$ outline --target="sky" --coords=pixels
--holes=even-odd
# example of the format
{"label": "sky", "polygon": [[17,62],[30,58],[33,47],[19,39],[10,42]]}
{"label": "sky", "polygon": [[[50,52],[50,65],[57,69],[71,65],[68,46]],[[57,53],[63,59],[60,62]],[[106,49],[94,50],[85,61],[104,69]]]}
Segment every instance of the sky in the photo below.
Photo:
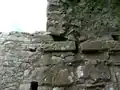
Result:
{"label": "sky", "polygon": [[0,0],[0,32],[8,32],[12,31],[27,32],[32,33],[36,31],[46,31],[46,14],[47,4],[47,0]]}

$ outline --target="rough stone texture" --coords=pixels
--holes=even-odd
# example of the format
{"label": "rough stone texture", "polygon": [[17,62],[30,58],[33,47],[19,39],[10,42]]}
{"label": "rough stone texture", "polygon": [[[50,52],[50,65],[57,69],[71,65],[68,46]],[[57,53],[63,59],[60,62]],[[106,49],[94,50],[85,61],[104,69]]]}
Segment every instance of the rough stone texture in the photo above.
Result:
{"label": "rough stone texture", "polygon": [[81,44],[80,46],[82,51],[87,51],[85,52],[90,51],[97,51],[104,50],[108,48],[108,46],[107,46],[105,41],[99,41],[101,40],[97,41],[99,40],[95,41],[87,41]]}
{"label": "rough stone texture", "polygon": [[[53,89],[58,90],[70,90],[119,90],[120,84],[120,72],[119,67],[120,63],[119,59],[120,55],[120,45],[119,43],[120,39],[119,28],[120,30],[119,24],[120,16],[119,12],[120,8],[120,4],[118,0],[48,0],[47,25],[47,31],[52,33],[50,34],[56,36],[57,36],[59,42],[74,41],[76,45],[75,44],[76,50],[74,51],[68,51],[64,52],[61,50],[54,52],[53,50],[49,56],[52,58],[48,58],[48,53],[46,53],[47,57],[47,61],[40,59],[42,62],[45,61],[45,64],[42,66],[51,66],[51,69],[54,65],[58,65],[58,68],[62,63],[63,67],[62,70],[55,68],[59,71],[56,74],[56,78],[61,78],[56,80],[53,86],[56,85]],[[66,79],[70,72],[73,72],[72,76],[71,81],[73,80],[72,84]],[[65,78],[62,78],[65,80],[61,80],[62,73],[65,73]],[[67,38],[67,40],[63,40],[61,37]],[[68,68],[64,68],[64,64],[66,67]],[[68,84],[65,83],[67,82]]]}
{"label": "rough stone texture", "polygon": [[[50,36],[52,35],[42,33],[42,34],[43,35],[34,33],[34,34],[23,33],[11,32],[12,33],[5,34],[1,33],[0,42],[0,51],[0,71],[1,69],[0,76],[1,80],[0,82],[0,86],[1,90],[29,90],[31,87],[32,82],[37,82],[38,84],[38,90],[82,90],[86,88],[89,90],[103,89],[104,88],[106,90],[111,88],[116,90],[119,86],[120,80],[120,70],[118,66],[120,65],[119,60],[119,56],[120,52],[119,47],[119,41],[109,40],[90,40],[79,43],[79,45],[75,45],[75,41],[69,41],[69,39],[64,41],[54,41],[54,37]],[[65,46],[69,46],[69,48],[61,49],[63,47],[67,47]],[[42,47],[44,46],[44,47],[48,46],[47,49]],[[55,48],[57,49],[52,49]]]}
{"label": "rough stone texture", "polygon": [[10,32],[6,34],[0,32],[0,90],[29,90],[33,88],[40,90],[120,90],[120,59],[119,61],[120,55],[120,36],[119,31],[120,27],[119,22],[119,7],[120,5],[117,0],[48,0],[48,11],[47,16],[48,14],[47,30],[48,32],[39,32],[31,34],[27,33]]}
{"label": "rough stone texture", "polygon": [[[120,27],[119,26],[120,15],[119,14],[120,4],[118,0],[82,0],[48,0],[49,4],[48,5],[48,14],[47,12],[48,19],[47,30],[57,35],[63,34],[68,37],[74,37],[79,39],[79,37],[83,35],[84,36],[81,32],[88,33],[90,38],[91,37],[94,35],[94,37],[98,36],[99,37],[104,36],[108,36],[108,34],[110,34],[114,32],[119,32]],[[117,39],[119,39],[119,34],[117,33],[112,34],[113,37],[116,36],[114,37],[118,36]],[[77,34],[78,36],[75,35]]]}
{"label": "rough stone texture", "polygon": [[40,86],[39,88],[38,86],[38,90],[52,90],[52,87],[44,86]]}
{"label": "rough stone texture", "polygon": [[48,42],[43,42],[42,49],[43,47],[44,51],[75,51],[76,49],[75,42],[71,41],[62,41],[56,42],[52,42],[46,41]]}
{"label": "rough stone texture", "polygon": [[[5,34],[1,33],[0,36],[0,80],[0,86],[1,90],[28,90],[31,88],[36,88],[39,90],[85,90],[83,89],[92,90],[111,90],[111,89],[115,90],[119,90],[120,76],[120,67],[119,69],[120,62],[119,60],[120,54],[119,46],[120,47],[119,41],[113,40],[101,40],[88,38],[87,41],[85,40],[79,42],[74,40],[72,41],[68,39],[66,40],[56,41],[54,36],[51,35],[53,34],[43,33],[36,33],[30,34],[26,33],[10,32],[12,33]],[[36,87],[31,84],[35,82],[39,85]],[[69,48],[60,49],[63,47],[66,47],[69,46]],[[59,38],[63,37],[64,39],[64,36],[56,36]]]}

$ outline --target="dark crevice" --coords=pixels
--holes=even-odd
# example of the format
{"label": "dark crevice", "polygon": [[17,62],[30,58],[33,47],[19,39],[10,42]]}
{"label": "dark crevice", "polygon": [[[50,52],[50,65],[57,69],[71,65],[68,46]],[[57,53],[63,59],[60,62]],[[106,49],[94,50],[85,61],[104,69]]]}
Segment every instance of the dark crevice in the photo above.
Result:
{"label": "dark crevice", "polygon": [[113,40],[118,41],[119,39],[119,35],[111,35],[113,39]]}
{"label": "dark crevice", "polygon": [[78,53],[78,49],[79,51],[77,42],[75,43],[76,47],[76,50],[73,51],[73,53]]}
{"label": "dark crevice", "polygon": [[83,51],[82,52],[82,53],[87,54],[93,54],[102,53],[98,50],[85,50]]}
{"label": "dark crevice", "polygon": [[29,48],[28,52],[29,51],[32,52],[36,52],[37,48]]}
{"label": "dark crevice", "polygon": [[83,50],[82,53],[85,54],[99,54],[107,51],[107,49],[100,50],[94,49],[96,50]]}
{"label": "dark crevice", "polygon": [[71,52],[75,53],[77,51],[75,50],[50,50],[48,51],[44,51],[45,53],[58,52],[62,52],[60,53],[65,52]]}
{"label": "dark crevice", "polygon": [[82,0],[77,0],[75,1],[80,2]]}
{"label": "dark crevice", "polygon": [[31,81],[31,85],[30,90],[38,90],[38,82],[33,81],[32,83]]}
{"label": "dark crevice", "polygon": [[66,41],[68,39],[62,36],[50,35],[53,37],[54,41]]}

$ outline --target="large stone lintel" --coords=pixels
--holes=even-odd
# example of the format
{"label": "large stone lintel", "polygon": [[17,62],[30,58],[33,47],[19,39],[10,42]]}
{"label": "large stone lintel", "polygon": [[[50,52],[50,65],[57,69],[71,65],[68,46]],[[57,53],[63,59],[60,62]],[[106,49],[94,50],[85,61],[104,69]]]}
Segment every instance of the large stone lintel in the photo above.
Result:
{"label": "large stone lintel", "polygon": [[97,40],[95,41],[87,41],[81,44],[80,47],[81,45],[81,50],[84,51],[96,51],[103,50],[109,48],[106,46],[106,42],[104,41]]}
{"label": "large stone lintel", "polygon": [[44,51],[75,51],[76,50],[76,46],[74,41],[58,41],[60,42],[56,41],[46,41],[42,43],[42,47]]}
{"label": "large stone lintel", "polygon": [[90,50],[90,52],[94,51],[98,51],[107,50],[111,52],[112,50],[112,52],[116,52],[120,51],[120,43],[117,41],[111,40],[107,41],[103,40],[97,40],[93,41],[87,41],[81,44],[80,46],[82,51],[85,52],[89,52]]}

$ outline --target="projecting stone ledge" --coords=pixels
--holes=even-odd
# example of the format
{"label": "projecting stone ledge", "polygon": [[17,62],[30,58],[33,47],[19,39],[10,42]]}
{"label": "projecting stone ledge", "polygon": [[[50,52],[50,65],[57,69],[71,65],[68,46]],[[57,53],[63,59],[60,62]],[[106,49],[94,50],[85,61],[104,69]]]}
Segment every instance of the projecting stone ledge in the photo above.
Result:
{"label": "projecting stone ledge", "polygon": [[76,46],[74,41],[46,41],[42,43],[42,47],[44,51],[75,51],[76,50]]}
{"label": "projecting stone ledge", "polygon": [[109,48],[106,41],[96,40],[94,41],[87,41],[81,44],[80,46],[82,51],[95,51],[104,50]]}

